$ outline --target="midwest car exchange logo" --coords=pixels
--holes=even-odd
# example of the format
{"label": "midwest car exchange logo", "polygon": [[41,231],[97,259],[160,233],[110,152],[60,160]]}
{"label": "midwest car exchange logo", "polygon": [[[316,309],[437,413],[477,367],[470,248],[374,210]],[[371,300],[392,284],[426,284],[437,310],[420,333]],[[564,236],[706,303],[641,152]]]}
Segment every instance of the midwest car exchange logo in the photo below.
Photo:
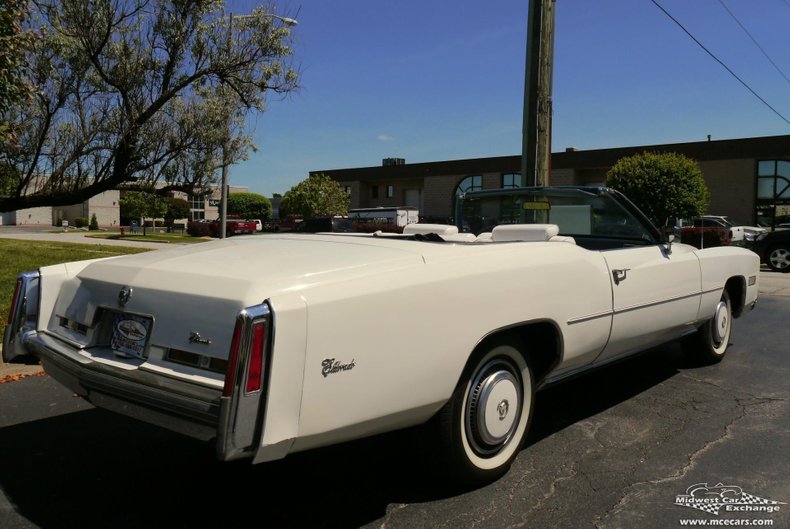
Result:
{"label": "midwest car exchange logo", "polygon": [[688,487],[685,494],[677,495],[675,504],[707,512],[717,516],[722,508],[725,512],[744,513],[754,512],[767,513],[779,512],[780,506],[786,503],[759,497],[746,493],[738,486],[725,485],[721,483],[711,486],[706,483],[700,483]]}

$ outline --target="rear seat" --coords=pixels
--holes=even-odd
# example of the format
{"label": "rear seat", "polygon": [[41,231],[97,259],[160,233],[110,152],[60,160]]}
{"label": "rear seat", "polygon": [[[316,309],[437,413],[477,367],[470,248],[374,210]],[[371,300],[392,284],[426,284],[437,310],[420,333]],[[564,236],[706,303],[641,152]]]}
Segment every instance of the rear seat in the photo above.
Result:
{"label": "rear seat", "polygon": [[[575,244],[573,237],[563,236],[559,236],[559,227],[555,224],[512,224],[510,225],[499,225],[494,228],[490,235],[490,240],[494,242],[510,242],[514,241],[531,242],[543,242],[547,241],[556,242],[566,242]],[[487,234],[482,234],[477,238],[480,240],[486,240],[486,238],[480,238]]]}

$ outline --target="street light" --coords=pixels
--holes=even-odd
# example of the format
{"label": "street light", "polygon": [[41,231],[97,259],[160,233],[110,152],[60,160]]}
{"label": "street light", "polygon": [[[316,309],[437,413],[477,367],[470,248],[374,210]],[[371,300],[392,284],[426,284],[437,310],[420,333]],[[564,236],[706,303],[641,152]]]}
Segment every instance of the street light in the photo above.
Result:
{"label": "street light", "polygon": [[[220,218],[220,238],[223,239],[227,237],[227,202],[229,193],[228,170],[228,162],[227,158],[229,149],[230,138],[232,130],[232,115],[228,115],[227,132],[223,146],[221,203]],[[264,17],[277,19],[287,26],[296,26],[299,22],[295,19],[270,13],[266,13]],[[232,11],[229,16],[227,43],[228,50],[230,51],[234,18]],[[236,19],[255,18],[255,15],[240,15],[235,17]]]}

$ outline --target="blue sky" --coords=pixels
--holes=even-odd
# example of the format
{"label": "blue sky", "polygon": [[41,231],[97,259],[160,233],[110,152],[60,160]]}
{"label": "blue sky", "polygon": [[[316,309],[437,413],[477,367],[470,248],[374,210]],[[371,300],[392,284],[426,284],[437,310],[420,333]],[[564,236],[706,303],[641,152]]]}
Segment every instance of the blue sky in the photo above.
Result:
{"label": "blue sky", "polygon": [[[262,194],[283,193],[315,170],[379,165],[384,157],[403,157],[407,163],[516,154],[520,153],[526,36],[527,0],[402,0],[398,1],[352,0],[294,0],[276,4],[276,13],[299,18],[293,33],[294,63],[301,72],[301,90],[282,99],[271,96],[265,113],[249,117],[258,150],[248,160],[230,168],[231,182]],[[790,126],[758,100],[648,0],[557,0],[554,83],[553,152],[570,146],[587,149],[705,140],[708,133],[715,139],[790,134]],[[790,86],[720,4],[720,0],[658,0],[685,27],[786,118],[790,119]],[[781,69],[790,78],[790,0],[723,0]],[[250,0],[230,0],[227,8],[240,15],[259,4]]]}

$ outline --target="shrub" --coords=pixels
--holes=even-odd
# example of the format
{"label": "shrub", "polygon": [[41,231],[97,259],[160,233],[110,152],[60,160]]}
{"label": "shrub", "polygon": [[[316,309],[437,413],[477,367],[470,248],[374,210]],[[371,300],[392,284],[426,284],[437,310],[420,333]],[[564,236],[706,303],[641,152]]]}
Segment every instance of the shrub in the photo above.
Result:
{"label": "shrub", "polygon": [[94,231],[99,229],[96,213],[93,213],[89,224],[89,230],[90,230]]}
{"label": "shrub", "polygon": [[74,223],[75,227],[79,228],[83,228],[89,226],[89,222],[88,218],[84,217],[77,217],[74,219]]}
{"label": "shrub", "polygon": [[243,219],[257,219],[264,221],[271,218],[272,209],[272,205],[269,199],[265,196],[253,193],[243,192],[231,193],[228,197],[228,204],[227,209],[229,214],[234,214]]}
{"label": "shrub", "polygon": [[695,161],[677,153],[654,153],[647,152],[619,159],[606,175],[606,185],[623,193],[652,220],[659,225],[663,225],[668,218],[686,218],[702,215],[707,208],[710,195],[699,166]]}

